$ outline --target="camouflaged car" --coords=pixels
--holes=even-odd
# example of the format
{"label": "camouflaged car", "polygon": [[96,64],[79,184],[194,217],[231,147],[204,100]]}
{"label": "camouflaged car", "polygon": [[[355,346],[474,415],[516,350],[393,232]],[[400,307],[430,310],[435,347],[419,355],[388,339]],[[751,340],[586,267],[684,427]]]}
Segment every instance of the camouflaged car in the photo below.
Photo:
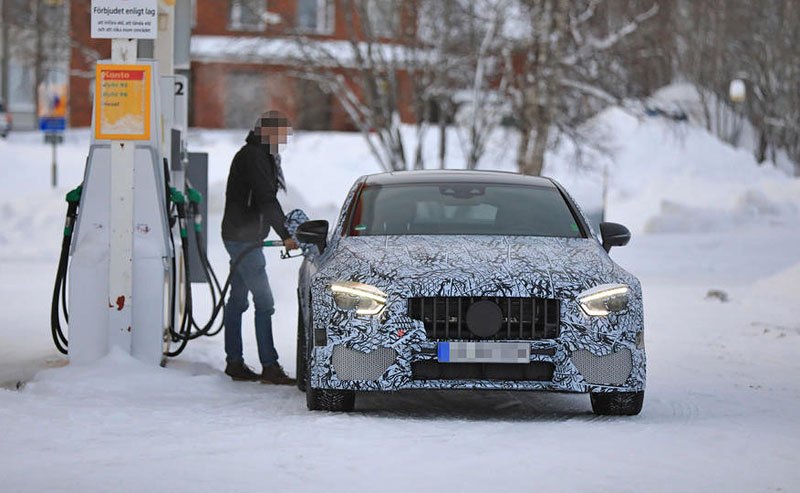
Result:
{"label": "camouflaged car", "polygon": [[300,270],[297,367],[299,387],[306,392],[309,410],[352,411],[357,392],[415,389],[482,389],[589,393],[595,414],[639,414],[645,390],[645,355],[640,281],[612,261],[608,254],[610,247],[626,245],[631,234],[620,224],[602,223],[598,238],[577,205],[555,180],[500,172],[468,171],[414,171],[368,175],[357,180],[347,197],[333,231],[326,221],[308,221],[297,229],[297,239],[310,245]]}

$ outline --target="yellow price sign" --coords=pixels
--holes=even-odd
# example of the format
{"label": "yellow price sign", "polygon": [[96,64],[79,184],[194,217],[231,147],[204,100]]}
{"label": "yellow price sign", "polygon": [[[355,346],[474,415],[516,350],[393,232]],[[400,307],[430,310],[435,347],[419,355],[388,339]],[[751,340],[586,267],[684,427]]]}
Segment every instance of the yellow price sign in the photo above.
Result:
{"label": "yellow price sign", "polygon": [[132,65],[98,64],[96,70],[95,95],[95,139],[100,140],[150,140],[151,96],[151,88],[152,74],[150,65]]}

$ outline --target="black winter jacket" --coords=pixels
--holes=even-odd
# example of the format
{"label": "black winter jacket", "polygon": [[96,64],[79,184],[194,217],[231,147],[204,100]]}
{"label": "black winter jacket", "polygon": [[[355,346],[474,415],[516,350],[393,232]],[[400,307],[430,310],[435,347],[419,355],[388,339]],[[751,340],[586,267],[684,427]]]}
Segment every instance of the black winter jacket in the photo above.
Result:
{"label": "black winter jacket", "polygon": [[233,158],[227,182],[225,208],[222,223],[222,240],[249,242],[261,241],[266,238],[271,226],[284,241],[290,236],[284,225],[285,215],[277,199],[279,170],[274,156],[269,153],[269,147],[260,143],[260,138],[251,131],[247,137],[246,143]]}

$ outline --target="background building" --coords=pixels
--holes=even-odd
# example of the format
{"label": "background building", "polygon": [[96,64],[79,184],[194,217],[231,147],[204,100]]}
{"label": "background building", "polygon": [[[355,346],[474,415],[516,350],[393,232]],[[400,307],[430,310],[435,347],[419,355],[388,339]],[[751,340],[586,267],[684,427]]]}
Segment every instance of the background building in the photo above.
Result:
{"label": "background building", "polygon": [[[189,119],[191,126],[210,128],[248,128],[260,112],[272,108],[288,113],[296,128],[314,130],[356,130],[354,125],[346,112],[331,93],[322,89],[318,83],[301,74],[309,70],[309,58],[303,54],[306,47],[311,45],[338,52],[350,46],[350,40],[362,37],[357,16],[347,15],[347,9],[353,9],[353,4],[346,0],[193,0],[192,5],[192,28]],[[106,40],[90,40],[90,0],[72,0],[71,31],[72,42],[70,73],[71,126],[82,127],[91,125],[91,112],[93,69],[96,60],[110,56],[110,43]],[[367,0],[373,31],[387,42],[405,25],[414,21],[404,17],[398,7],[402,2],[383,0]],[[404,122],[414,121],[408,94],[401,94],[399,112]],[[406,92],[410,90],[407,85],[399,89]]]}

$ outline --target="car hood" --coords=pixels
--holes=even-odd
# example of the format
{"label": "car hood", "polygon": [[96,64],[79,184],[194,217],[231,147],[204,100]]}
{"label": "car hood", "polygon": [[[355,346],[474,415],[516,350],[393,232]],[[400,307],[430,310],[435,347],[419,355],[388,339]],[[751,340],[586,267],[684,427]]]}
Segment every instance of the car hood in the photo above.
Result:
{"label": "car hood", "polygon": [[342,238],[334,245],[319,273],[325,281],[348,280],[368,283],[386,291],[411,296],[507,296],[572,297],[584,289],[608,282],[632,282],[632,277],[613,262],[594,239],[574,238],[464,236],[370,236]]}

